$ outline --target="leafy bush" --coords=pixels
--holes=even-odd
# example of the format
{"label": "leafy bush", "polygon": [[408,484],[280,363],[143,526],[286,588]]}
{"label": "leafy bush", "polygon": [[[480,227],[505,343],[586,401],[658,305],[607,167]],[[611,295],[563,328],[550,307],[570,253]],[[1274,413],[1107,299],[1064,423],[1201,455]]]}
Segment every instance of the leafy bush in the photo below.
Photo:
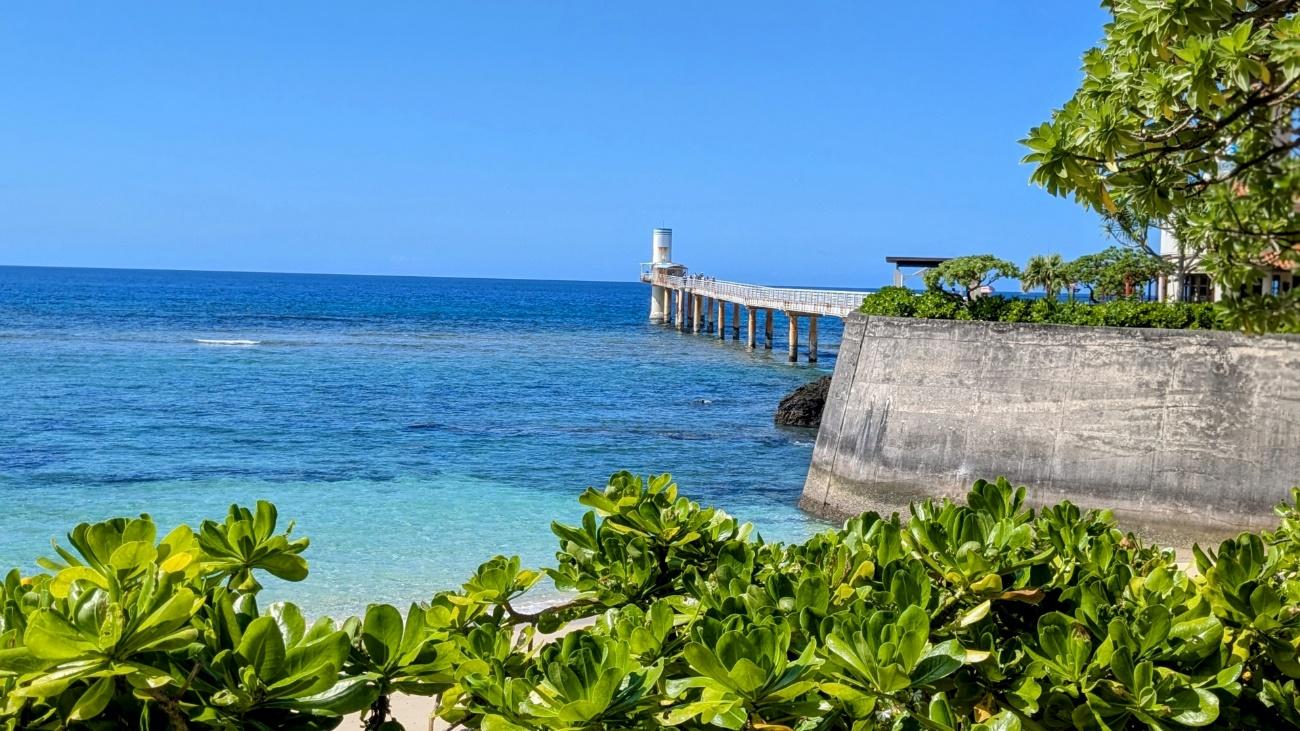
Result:
{"label": "leafy bush", "polygon": [[948,293],[934,290],[929,290],[915,297],[915,317],[939,319],[969,319],[966,307],[964,303],[960,298]]}
{"label": "leafy bush", "polygon": [[[897,286],[886,286],[865,296],[862,307],[862,311],[868,314],[893,317],[911,317],[916,316],[917,307],[921,297],[909,289]],[[927,290],[924,294],[934,294],[933,290]],[[933,315],[924,315],[924,317],[936,317]]]}
{"label": "leafy bush", "polygon": [[900,287],[883,288],[866,296],[860,309],[863,314],[880,316],[1100,326],[1178,329],[1223,329],[1231,325],[1220,318],[1215,306],[1209,303],[1163,302],[1148,302],[1129,299],[1117,299],[1099,303],[1045,299],[1026,299],[997,296],[980,297],[968,302],[957,296],[934,290],[916,292]]}
{"label": "leafy bush", "polygon": [[1198,576],[1186,573],[1171,555],[1118,530],[1109,514],[1062,504],[1035,512],[1006,481],[975,483],[964,504],[929,500],[911,507],[909,521],[867,513],[794,546],[766,542],[729,516],[681,498],[667,474],[645,480],[621,472],[579,498],[590,510],[577,526],[553,524],[561,549],[546,576],[576,593],[564,604],[527,614],[515,606],[542,575],[502,556],[484,563],[459,591],[442,592],[406,611],[374,604],[359,618],[310,622],[290,603],[259,609],[254,571],[300,580],[302,543],[275,531],[275,508],[232,509],[226,523],[176,529],[159,541],[148,517],[78,526],[38,576],[10,572],[0,589],[0,722],[8,729],[118,728],[329,729],[348,712],[364,711],[367,729],[400,729],[387,715],[390,693],[436,696],[436,714],[450,724],[484,731],[658,729],[1013,731],[1019,729],[1268,729],[1300,724],[1300,508],[1283,506],[1278,531],[1226,540],[1217,551],[1194,550]]}

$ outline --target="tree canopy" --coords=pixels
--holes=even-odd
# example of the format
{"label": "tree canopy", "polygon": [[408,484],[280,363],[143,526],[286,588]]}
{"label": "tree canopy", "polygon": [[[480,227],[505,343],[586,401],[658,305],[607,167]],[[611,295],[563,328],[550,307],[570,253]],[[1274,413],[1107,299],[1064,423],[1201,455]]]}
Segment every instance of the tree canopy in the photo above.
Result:
{"label": "tree canopy", "polygon": [[983,288],[1002,278],[1015,278],[1019,276],[1019,269],[1014,263],[985,254],[950,259],[923,273],[923,280],[929,288],[936,289],[951,287],[961,292],[966,300],[970,301]]}
{"label": "tree canopy", "polygon": [[1088,287],[1090,299],[1094,301],[1118,297],[1132,297],[1139,294],[1144,286],[1162,273],[1167,273],[1171,266],[1162,259],[1135,250],[1112,246],[1101,252],[1082,256],[1065,266],[1065,276],[1072,284]]}
{"label": "tree canopy", "polygon": [[1032,180],[1057,196],[1070,196],[1122,228],[1159,226],[1201,251],[1202,265],[1226,289],[1229,309],[1247,330],[1300,328],[1300,296],[1265,297],[1240,293],[1274,266],[1300,263],[1300,214],[1296,213],[1300,182],[1296,112],[1300,90],[1300,0],[1273,2],[1242,0],[1104,0],[1114,19],[1104,27],[1104,39],[1083,55],[1083,81],[1073,97],[1021,141],[1031,150],[1024,160],[1035,165]]}

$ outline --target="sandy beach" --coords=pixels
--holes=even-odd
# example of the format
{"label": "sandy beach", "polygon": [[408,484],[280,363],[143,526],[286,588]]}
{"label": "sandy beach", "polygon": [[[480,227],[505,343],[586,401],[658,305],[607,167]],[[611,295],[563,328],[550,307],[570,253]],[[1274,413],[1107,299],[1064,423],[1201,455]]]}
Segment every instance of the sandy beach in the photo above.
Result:
{"label": "sandy beach", "polygon": [[[449,728],[447,724],[440,721],[436,722],[431,719],[434,706],[434,698],[398,695],[391,699],[392,718],[402,724],[408,731],[441,730]],[[339,728],[343,730],[364,728],[359,714],[354,714],[346,717],[343,723]]]}

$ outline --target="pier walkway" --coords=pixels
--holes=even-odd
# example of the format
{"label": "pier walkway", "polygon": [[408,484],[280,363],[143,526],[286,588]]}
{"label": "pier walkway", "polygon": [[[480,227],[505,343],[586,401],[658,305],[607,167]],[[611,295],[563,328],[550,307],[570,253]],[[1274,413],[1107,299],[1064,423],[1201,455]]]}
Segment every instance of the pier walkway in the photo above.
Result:
{"label": "pier walkway", "polygon": [[650,263],[642,266],[641,281],[652,285],[651,320],[676,326],[678,330],[717,335],[721,340],[727,337],[729,308],[732,339],[740,340],[741,308],[745,310],[747,347],[754,350],[758,342],[758,313],[763,313],[762,327],[764,348],[771,350],[773,339],[773,312],[778,310],[786,315],[788,322],[788,361],[798,361],[800,318],[808,320],[807,361],[817,362],[817,323],[820,316],[843,318],[860,307],[866,292],[774,287],[734,282],[686,274],[681,266]]}

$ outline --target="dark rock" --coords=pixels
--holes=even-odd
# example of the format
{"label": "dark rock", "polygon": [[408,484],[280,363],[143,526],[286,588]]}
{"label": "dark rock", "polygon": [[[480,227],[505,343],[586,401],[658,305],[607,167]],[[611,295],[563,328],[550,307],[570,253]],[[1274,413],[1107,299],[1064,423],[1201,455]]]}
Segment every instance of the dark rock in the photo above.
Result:
{"label": "dark rock", "polygon": [[815,428],[819,427],[823,410],[831,383],[831,376],[826,376],[798,388],[782,399],[775,413],[774,420],[777,425]]}

